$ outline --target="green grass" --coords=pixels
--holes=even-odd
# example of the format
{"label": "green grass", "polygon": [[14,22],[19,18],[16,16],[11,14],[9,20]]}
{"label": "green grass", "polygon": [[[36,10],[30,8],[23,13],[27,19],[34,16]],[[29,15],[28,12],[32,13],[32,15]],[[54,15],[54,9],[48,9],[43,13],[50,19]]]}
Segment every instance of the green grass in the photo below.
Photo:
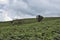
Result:
{"label": "green grass", "polygon": [[2,23],[0,23],[0,40],[60,40],[60,18],[44,18],[41,22],[37,22],[36,19],[25,19],[21,20],[24,22],[22,24],[16,25],[12,25],[8,22]]}

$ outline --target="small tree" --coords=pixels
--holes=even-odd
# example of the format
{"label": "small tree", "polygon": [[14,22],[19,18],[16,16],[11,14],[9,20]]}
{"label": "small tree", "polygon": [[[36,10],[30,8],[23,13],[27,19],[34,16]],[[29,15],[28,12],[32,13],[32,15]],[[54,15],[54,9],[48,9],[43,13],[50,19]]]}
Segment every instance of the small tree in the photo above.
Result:
{"label": "small tree", "polygon": [[38,15],[37,14],[37,18],[36,16],[38,22],[42,21],[43,17],[44,16]]}

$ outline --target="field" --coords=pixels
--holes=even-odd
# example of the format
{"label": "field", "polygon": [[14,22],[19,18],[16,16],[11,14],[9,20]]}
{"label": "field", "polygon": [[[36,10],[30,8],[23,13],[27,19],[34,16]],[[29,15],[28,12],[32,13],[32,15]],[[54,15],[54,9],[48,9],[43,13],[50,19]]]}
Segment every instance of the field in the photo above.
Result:
{"label": "field", "polygon": [[[41,22],[37,22],[35,18],[27,19],[21,19],[21,22],[23,23],[19,24],[17,23],[14,25],[9,22],[0,22],[0,40],[60,40],[60,17],[51,18],[53,17],[49,18],[44,18]],[[17,20],[13,22],[19,21]]]}

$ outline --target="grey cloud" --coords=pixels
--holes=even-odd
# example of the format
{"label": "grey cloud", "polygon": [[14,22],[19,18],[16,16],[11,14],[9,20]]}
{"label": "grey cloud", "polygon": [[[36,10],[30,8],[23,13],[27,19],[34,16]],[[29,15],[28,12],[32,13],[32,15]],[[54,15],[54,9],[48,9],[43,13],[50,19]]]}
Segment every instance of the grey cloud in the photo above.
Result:
{"label": "grey cloud", "polygon": [[[55,16],[59,14],[60,14],[60,5],[59,7],[60,3],[59,5],[60,1],[59,0],[55,1],[57,0],[22,0],[25,2],[29,5],[31,9],[36,11],[36,14],[40,14],[41,15],[42,13],[43,16],[47,16],[46,12],[47,13],[49,14],[50,17],[52,15]],[[49,12],[50,13],[48,13],[48,12]],[[53,15],[53,14],[54,14],[55,15]]]}
{"label": "grey cloud", "polygon": [[[15,12],[16,15],[15,16],[17,15],[17,16],[21,16],[22,13],[23,15],[31,15],[31,16],[35,16],[39,14],[43,16],[59,16],[60,13],[60,6],[59,6],[60,4],[59,3],[60,2],[59,0],[57,1],[56,0],[18,0],[16,1],[17,2],[12,4],[11,6],[12,8],[11,9]],[[59,1],[59,2],[58,1]],[[14,14],[13,15],[14,15]]]}
{"label": "grey cloud", "polygon": [[[14,17],[24,18],[26,16],[27,19],[27,16],[30,17],[38,15],[41,15],[46,17],[53,16],[60,16],[60,0],[9,0],[9,5],[5,5],[4,10],[5,10],[10,13],[6,13],[8,14],[6,15],[12,19],[16,18]],[[1,5],[0,7],[1,9]]]}

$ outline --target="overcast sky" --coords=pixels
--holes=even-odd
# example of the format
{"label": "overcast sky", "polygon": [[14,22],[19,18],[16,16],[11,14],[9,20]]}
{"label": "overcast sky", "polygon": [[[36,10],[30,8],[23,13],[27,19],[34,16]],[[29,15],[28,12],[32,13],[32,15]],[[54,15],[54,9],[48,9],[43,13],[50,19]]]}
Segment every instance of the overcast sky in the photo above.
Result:
{"label": "overcast sky", "polygon": [[19,19],[24,18],[31,18],[36,16],[37,15],[41,15],[45,17],[56,17],[60,16],[60,0],[0,0],[0,21],[6,21],[14,19],[15,19],[19,18],[17,19],[21,18]]}

